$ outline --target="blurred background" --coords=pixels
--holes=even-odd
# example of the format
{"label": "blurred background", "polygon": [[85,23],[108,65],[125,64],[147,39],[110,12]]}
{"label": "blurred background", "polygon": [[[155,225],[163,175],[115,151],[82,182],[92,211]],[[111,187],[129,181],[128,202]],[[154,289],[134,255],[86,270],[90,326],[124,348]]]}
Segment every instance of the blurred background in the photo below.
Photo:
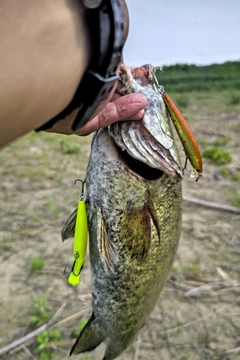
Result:
{"label": "blurred background", "polygon": [[125,47],[124,53],[125,61],[128,65],[133,66],[139,65],[139,59],[141,64],[150,63],[157,65],[167,65],[179,63],[184,63],[201,65],[240,60],[240,23],[239,19],[240,11],[240,0],[189,0],[181,1],[175,0],[161,1],[155,0],[143,1],[127,0],[130,16],[130,30],[128,40]]}

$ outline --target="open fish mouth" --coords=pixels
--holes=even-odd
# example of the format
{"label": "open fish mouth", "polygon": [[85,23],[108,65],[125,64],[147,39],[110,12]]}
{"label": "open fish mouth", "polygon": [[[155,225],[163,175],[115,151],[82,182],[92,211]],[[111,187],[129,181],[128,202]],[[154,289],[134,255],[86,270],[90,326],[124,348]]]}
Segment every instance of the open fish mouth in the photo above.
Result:
{"label": "open fish mouth", "polygon": [[129,168],[140,176],[147,180],[156,180],[164,174],[171,176],[182,176],[182,172],[179,165],[179,161],[177,155],[177,151],[175,158],[172,154],[173,142],[170,149],[166,149],[161,143],[156,141],[156,140],[148,130],[144,126],[143,122],[131,121],[113,123],[108,130],[109,133],[113,139],[117,151],[120,158]]}
{"label": "open fish mouth", "polygon": [[130,156],[126,150],[122,151],[118,148],[119,149],[118,153],[122,159],[129,169],[130,169],[135,173],[146,180],[150,181],[157,180],[163,176],[164,172],[163,171],[149,166],[145,163],[134,158]]}
{"label": "open fish mouth", "polygon": [[[142,121],[126,121],[114,123],[108,127],[108,133],[112,138],[115,144],[119,156],[129,168],[140,176],[147,180],[155,180],[166,174],[171,177],[182,177],[181,165],[173,136],[167,111],[163,100],[157,91],[153,89],[150,79],[145,77],[150,73],[145,69],[149,70],[147,65],[138,69],[144,69],[142,77],[137,72],[138,78],[134,79],[131,73],[124,64],[121,68],[122,80],[122,86],[126,93],[141,92],[147,97],[148,101]],[[133,75],[136,69],[133,69]]]}

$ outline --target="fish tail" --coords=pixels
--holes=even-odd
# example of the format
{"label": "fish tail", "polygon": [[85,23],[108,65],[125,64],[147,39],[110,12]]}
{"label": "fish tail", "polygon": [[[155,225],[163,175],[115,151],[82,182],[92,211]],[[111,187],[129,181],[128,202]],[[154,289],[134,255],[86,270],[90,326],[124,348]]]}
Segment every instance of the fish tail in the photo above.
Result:
{"label": "fish tail", "polygon": [[88,351],[94,350],[97,346],[105,340],[105,338],[101,333],[95,317],[93,312],[91,317],[81,332],[70,352],[70,356],[74,355]]}

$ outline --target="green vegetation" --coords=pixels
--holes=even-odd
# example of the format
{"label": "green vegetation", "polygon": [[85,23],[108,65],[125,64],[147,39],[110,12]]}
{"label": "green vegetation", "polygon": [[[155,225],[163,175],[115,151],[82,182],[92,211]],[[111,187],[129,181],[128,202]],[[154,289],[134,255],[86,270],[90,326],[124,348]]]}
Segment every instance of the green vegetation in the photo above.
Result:
{"label": "green vegetation", "polygon": [[214,140],[213,145],[216,146],[223,146],[227,145],[227,144],[230,140],[230,138],[226,136],[221,136],[223,137],[219,137]]}
{"label": "green vegetation", "polygon": [[[200,66],[183,64],[179,64],[168,66],[163,66],[163,71],[158,71],[157,76],[160,83],[161,84],[166,87],[166,92],[180,92],[203,91],[219,91],[240,90],[240,79],[239,75],[240,71],[240,62],[227,62],[223,64],[214,64],[207,66]],[[240,104],[240,95],[234,91],[230,96],[228,103],[232,105]]]}
{"label": "green vegetation", "polygon": [[202,154],[203,158],[210,160],[213,163],[218,165],[222,165],[230,163],[232,160],[232,158],[229,152],[222,150],[218,147],[214,146],[209,146],[205,148]]}
{"label": "green vegetation", "polygon": [[37,272],[42,270],[45,264],[45,259],[44,259],[40,257],[35,257],[31,260],[30,264],[30,268],[32,272]]}
{"label": "green vegetation", "polygon": [[48,196],[46,198],[46,203],[47,209],[49,213],[55,216],[58,215],[59,211],[59,206],[57,200],[55,198]]}
{"label": "green vegetation", "polygon": [[240,174],[236,172],[232,172],[231,170],[226,167],[224,167],[220,169],[219,172],[222,176],[230,180],[236,181],[240,181]]}
{"label": "green vegetation", "polygon": [[186,275],[194,278],[199,278],[202,272],[200,268],[196,263],[192,263],[192,264],[186,267],[185,270]]}
{"label": "green vegetation", "polygon": [[181,108],[186,108],[189,104],[190,101],[189,98],[188,94],[184,93],[185,94],[180,94],[175,96],[176,105],[180,107]]}
{"label": "green vegetation", "polygon": [[234,92],[235,93],[230,93],[229,96],[228,105],[232,106],[240,104],[240,95]]}
{"label": "green vegetation", "polygon": [[47,310],[47,297],[44,295],[39,295],[34,301],[30,317],[29,316],[29,320],[30,324],[35,325],[33,326],[37,328],[50,320],[50,315],[48,311]]}
{"label": "green vegetation", "polygon": [[13,244],[11,243],[1,243],[1,251],[6,251],[7,252],[12,250],[13,246]]}
{"label": "green vegetation", "polygon": [[180,359],[181,360],[188,360],[190,358],[186,355],[182,355]]}
{"label": "green vegetation", "polygon": [[34,352],[39,355],[39,360],[48,360],[53,359],[55,354],[53,349],[52,351],[51,346],[52,342],[60,340],[61,336],[60,330],[58,329],[54,331],[50,331],[46,330],[38,335],[37,338],[37,347]]}
{"label": "green vegetation", "polygon": [[208,255],[211,259],[216,260],[218,260],[219,257],[217,253],[215,252],[210,252]]}
{"label": "green vegetation", "polygon": [[[66,154],[78,154],[80,152],[80,148],[78,144],[76,144],[76,142],[70,140],[70,138],[66,138],[68,139],[62,139],[60,143],[60,147],[63,153]],[[75,140],[74,138],[73,140]]]}
{"label": "green vegetation", "polygon": [[231,177],[232,180],[235,181],[239,181],[240,179],[240,175],[237,173],[233,173]]}
{"label": "green vegetation", "polygon": [[239,132],[240,134],[240,122],[238,122],[238,123],[232,126],[232,130],[236,131],[234,132]]}
{"label": "green vegetation", "polygon": [[210,340],[211,340],[211,336],[210,336],[209,332],[205,332],[199,335],[199,342],[205,344],[205,345],[209,344]]}
{"label": "green vegetation", "polygon": [[179,272],[179,269],[177,265],[173,265],[171,271],[171,272],[176,274],[177,273]]}
{"label": "green vegetation", "polygon": [[240,208],[240,193],[238,192],[236,192],[233,196],[233,200],[232,202],[233,206]]}
{"label": "green vegetation", "polygon": [[228,178],[229,178],[230,174],[230,170],[226,167],[224,167],[220,169],[219,172],[223,177]]}

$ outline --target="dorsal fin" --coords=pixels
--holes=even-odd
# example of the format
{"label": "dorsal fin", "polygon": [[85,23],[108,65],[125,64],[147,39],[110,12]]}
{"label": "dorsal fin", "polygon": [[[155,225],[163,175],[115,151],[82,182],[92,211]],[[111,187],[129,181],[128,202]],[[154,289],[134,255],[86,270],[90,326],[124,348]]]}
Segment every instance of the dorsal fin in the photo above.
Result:
{"label": "dorsal fin", "polygon": [[118,257],[117,248],[116,244],[112,242],[107,233],[107,232],[104,220],[101,209],[99,207],[97,217],[97,240],[101,257],[101,259],[104,269],[106,272],[110,271],[114,272],[114,267],[117,263],[118,261]]}
{"label": "dorsal fin", "polygon": [[94,312],[81,332],[73,346],[70,352],[70,357],[72,354],[74,355],[88,351],[94,350],[99,344],[105,340],[104,336],[102,335],[101,335],[99,327],[96,322],[96,320],[94,314]]}

